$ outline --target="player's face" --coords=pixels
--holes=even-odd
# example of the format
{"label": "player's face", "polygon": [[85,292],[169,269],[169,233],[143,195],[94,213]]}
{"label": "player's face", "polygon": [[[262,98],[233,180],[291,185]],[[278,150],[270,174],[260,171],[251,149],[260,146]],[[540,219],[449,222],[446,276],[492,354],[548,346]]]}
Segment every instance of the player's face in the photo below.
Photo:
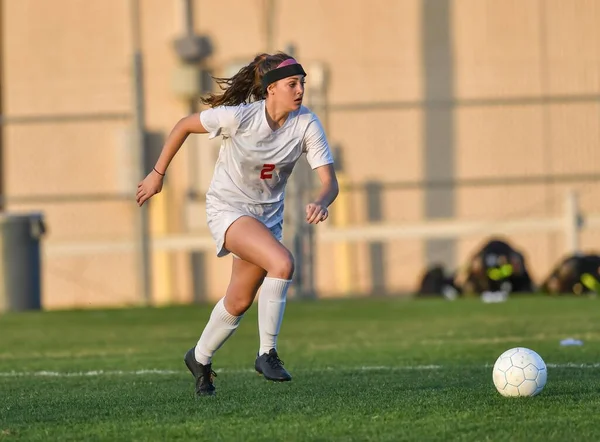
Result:
{"label": "player's face", "polygon": [[274,97],[281,106],[290,111],[298,110],[302,104],[304,92],[304,84],[305,80],[303,75],[298,75],[296,76],[288,77],[278,81],[275,85]]}

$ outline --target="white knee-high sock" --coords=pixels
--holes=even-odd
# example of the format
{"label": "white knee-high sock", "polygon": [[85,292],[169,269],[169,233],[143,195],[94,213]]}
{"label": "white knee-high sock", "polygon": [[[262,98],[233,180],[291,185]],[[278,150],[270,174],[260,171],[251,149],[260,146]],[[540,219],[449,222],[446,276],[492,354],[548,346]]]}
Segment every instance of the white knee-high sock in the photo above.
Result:
{"label": "white knee-high sock", "polygon": [[197,344],[195,348],[195,359],[201,364],[205,365],[210,363],[214,354],[236,330],[243,316],[233,316],[225,309],[224,302],[224,297],[216,304]]}
{"label": "white knee-high sock", "polygon": [[276,349],[277,340],[284,314],[286,303],[286,296],[291,280],[285,280],[276,278],[266,277],[261,288],[258,303],[258,314],[260,345],[259,355],[267,353],[272,349]]}

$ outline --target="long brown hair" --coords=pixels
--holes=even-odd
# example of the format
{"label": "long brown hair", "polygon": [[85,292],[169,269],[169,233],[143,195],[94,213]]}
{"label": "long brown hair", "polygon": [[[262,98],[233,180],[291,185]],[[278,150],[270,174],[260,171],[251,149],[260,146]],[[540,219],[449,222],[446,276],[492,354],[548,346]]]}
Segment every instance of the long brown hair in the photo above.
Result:
{"label": "long brown hair", "polygon": [[260,100],[265,98],[266,93],[262,85],[262,78],[264,74],[274,69],[282,62],[293,57],[282,52],[274,54],[261,53],[257,55],[252,62],[243,68],[231,78],[227,78],[213,77],[219,87],[223,92],[219,94],[210,94],[206,97],[200,99],[202,103],[211,107],[215,107],[223,105],[228,105],[233,106],[252,101]]}

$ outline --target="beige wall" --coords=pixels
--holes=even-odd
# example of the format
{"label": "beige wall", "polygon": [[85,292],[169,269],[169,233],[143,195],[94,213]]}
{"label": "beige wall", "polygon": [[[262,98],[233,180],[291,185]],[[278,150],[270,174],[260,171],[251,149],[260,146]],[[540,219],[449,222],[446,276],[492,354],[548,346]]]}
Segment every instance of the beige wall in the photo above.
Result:
{"label": "beige wall", "polygon": [[[230,62],[250,59],[255,53],[295,43],[302,64],[325,63],[330,72],[329,111],[325,116],[330,143],[344,149],[344,179],[355,186],[373,179],[384,183],[424,180],[426,130],[435,142],[435,129],[425,123],[433,111],[451,123],[450,140],[440,140],[453,151],[452,175],[455,179],[560,174],[600,174],[600,26],[600,2],[596,0],[464,0],[444,1],[408,0],[344,1],[306,0],[300,4],[290,0],[195,0],[195,30],[211,37],[216,52],[205,64],[220,76]],[[133,202],[132,163],[127,142],[133,103],[132,88],[130,12],[127,1],[39,0],[3,1],[3,109],[7,122],[4,133],[4,177],[10,210],[42,210],[50,230],[45,240],[48,245],[74,241],[113,241],[135,239],[137,208]],[[44,303],[47,308],[80,307],[137,303],[135,254],[116,251],[73,256],[44,255]],[[170,82],[178,61],[171,43],[183,30],[180,1],[140,0],[147,130],[166,136],[175,122],[189,111],[189,104],[174,94]],[[154,232],[207,234],[202,202],[189,202],[185,196],[191,182],[190,172],[196,170],[201,192],[209,182],[218,144],[200,136],[189,139],[172,165],[165,191],[153,208]],[[453,210],[457,218],[495,220],[561,215],[567,184],[519,185],[455,189]],[[368,293],[371,286],[367,243],[344,247],[321,244],[317,245],[317,287],[322,295],[342,295],[344,275],[350,275],[352,290]],[[156,253],[155,298],[158,302],[189,302],[194,296],[189,253]],[[389,291],[412,290],[424,265],[424,243],[419,240],[391,241],[386,246],[386,281]],[[561,234],[534,233],[510,236],[527,253],[536,279],[541,279],[566,248]],[[425,189],[398,189],[384,192],[384,220],[391,222],[417,222],[423,219]],[[226,289],[231,258],[218,259],[211,252],[205,255],[206,299],[216,300]],[[598,183],[582,183],[569,186],[579,190],[583,211],[599,214]],[[449,44],[439,45],[433,23],[423,23],[437,7],[448,13]],[[364,192],[349,193],[347,217],[352,224],[366,223]],[[122,197],[106,201],[50,202],[40,199],[67,194],[104,196],[118,194]],[[455,262],[460,263],[485,236],[473,236],[457,241]],[[586,249],[600,248],[600,233],[585,232],[581,242]],[[267,33],[269,4],[275,5],[271,34]],[[40,197],[39,202],[21,203],[18,197]],[[86,119],[41,120],[59,115]]]}

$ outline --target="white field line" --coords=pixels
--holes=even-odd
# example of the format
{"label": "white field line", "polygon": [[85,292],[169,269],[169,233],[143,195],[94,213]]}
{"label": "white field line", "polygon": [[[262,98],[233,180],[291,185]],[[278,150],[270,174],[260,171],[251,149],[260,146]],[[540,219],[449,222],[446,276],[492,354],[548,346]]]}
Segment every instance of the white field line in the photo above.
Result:
{"label": "white field line", "polygon": [[[47,371],[14,371],[0,372],[0,377],[7,377],[11,378],[20,377],[88,377],[111,376],[133,376],[156,375],[174,375],[188,372],[184,367],[181,371],[169,370],[149,369],[125,371],[126,370],[102,370],[71,372]],[[348,366],[293,370],[296,372],[326,372],[330,371],[347,372],[390,371],[424,371],[450,369],[465,368],[491,368],[493,364],[487,364],[475,366],[456,366],[426,365],[404,366]],[[547,364],[547,368],[572,369],[600,369],[600,363],[587,364],[571,363],[553,364]],[[241,374],[246,373],[253,373],[255,370],[247,369],[216,369],[217,373]]]}

